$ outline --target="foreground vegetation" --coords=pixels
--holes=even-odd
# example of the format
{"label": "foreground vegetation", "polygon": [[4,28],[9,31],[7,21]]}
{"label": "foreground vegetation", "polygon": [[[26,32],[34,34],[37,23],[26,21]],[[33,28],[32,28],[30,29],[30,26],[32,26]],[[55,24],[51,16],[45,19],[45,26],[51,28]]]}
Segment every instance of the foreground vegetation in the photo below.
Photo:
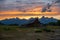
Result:
{"label": "foreground vegetation", "polygon": [[[60,27],[58,26],[49,26],[42,28],[44,27],[36,28],[32,28],[34,27],[28,28],[22,28],[19,26],[12,26],[4,25],[0,25],[0,40],[46,40],[50,39],[50,36],[53,36],[54,38],[55,31],[59,29],[60,29]],[[48,39],[48,37],[49,37],[49,38]]]}

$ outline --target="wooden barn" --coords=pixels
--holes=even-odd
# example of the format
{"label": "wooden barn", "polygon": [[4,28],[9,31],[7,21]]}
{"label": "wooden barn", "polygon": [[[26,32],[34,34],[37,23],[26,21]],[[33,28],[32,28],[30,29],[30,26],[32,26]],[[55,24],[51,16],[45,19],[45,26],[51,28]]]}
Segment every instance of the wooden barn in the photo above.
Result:
{"label": "wooden barn", "polygon": [[39,18],[34,18],[36,19],[32,22],[27,24],[22,25],[22,27],[42,27],[42,25],[38,19]]}

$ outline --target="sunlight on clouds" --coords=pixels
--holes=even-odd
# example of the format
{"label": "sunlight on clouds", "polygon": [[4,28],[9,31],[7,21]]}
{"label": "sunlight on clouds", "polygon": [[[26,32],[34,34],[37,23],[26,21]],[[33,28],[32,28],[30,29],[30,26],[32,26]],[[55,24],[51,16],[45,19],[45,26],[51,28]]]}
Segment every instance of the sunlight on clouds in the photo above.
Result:
{"label": "sunlight on clouds", "polygon": [[[11,18],[20,17],[18,18],[24,19],[22,18],[28,19],[32,17],[35,18],[33,17],[37,17],[41,18],[41,16],[46,16],[51,17],[51,16],[55,18],[59,18],[60,17],[56,15],[60,15],[60,6],[58,5],[59,6],[55,5],[51,6],[51,8],[49,8],[53,11],[49,12],[41,12],[43,7],[47,6],[44,4],[47,3],[48,3],[48,1],[46,0],[41,0],[41,3],[40,0],[36,1],[37,0],[34,1],[30,0],[32,1],[24,0],[19,1],[21,0],[8,0],[10,1],[6,0],[1,2],[0,3],[0,19]],[[57,16],[54,16],[55,15]],[[49,3],[50,1],[51,2],[50,0]]]}

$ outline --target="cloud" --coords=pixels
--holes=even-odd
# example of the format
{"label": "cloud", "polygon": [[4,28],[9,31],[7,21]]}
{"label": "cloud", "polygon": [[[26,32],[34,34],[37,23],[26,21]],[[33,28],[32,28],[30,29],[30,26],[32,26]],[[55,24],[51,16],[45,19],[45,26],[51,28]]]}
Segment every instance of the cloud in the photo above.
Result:
{"label": "cloud", "polygon": [[0,0],[0,2],[4,1],[6,0]]}
{"label": "cloud", "polygon": [[[0,11],[14,10],[17,9],[18,11],[22,11],[22,12],[28,11],[29,9],[33,9],[33,7],[42,6],[42,5],[45,5],[45,2],[47,2],[47,0],[46,1],[45,0],[34,0],[34,1],[33,0],[0,0]],[[45,12],[48,11],[49,12],[53,11],[50,9],[52,5],[48,3],[47,6],[42,8],[42,12]],[[56,1],[56,0],[55,0]],[[43,2],[42,1],[43,1]],[[44,1],[45,1],[45,2]],[[58,1],[57,2],[58,2]]]}
{"label": "cloud", "polygon": [[[42,11],[41,12],[46,12],[47,11],[47,12],[51,12],[52,11],[52,9],[50,9],[54,4],[56,7],[60,7],[60,0],[53,0],[53,1],[51,0],[51,4],[49,3],[46,6],[47,6],[42,8]],[[57,4],[56,4],[57,3]],[[55,4],[56,4],[56,5]],[[56,11],[57,11],[57,10]],[[59,10],[58,11],[59,11]]]}
{"label": "cloud", "polygon": [[56,0],[55,3],[60,3],[60,0]]}
{"label": "cloud", "polygon": [[44,14],[0,14],[1,18],[3,16],[35,16],[46,15],[46,16],[49,15],[53,16],[54,15],[60,15],[60,14],[55,13],[57,14],[50,12],[53,14],[46,14],[48,13]]}
{"label": "cloud", "polygon": [[0,5],[4,4],[5,0],[0,0]]}
{"label": "cloud", "polygon": [[47,9],[45,8],[47,7],[43,7],[41,12],[46,12]]}
{"label": "cloud", "polygon": [[52,5],[53,4],[49,4],[49,3],[45,6],[47,7],[43,7],[41,12],[47,12],[45,11],[50,12],[53,10],[50,9]]}
{"label": "cloud", "polygon": [[44,4],[44,2],[40,2],[40,0],[33,0],[35,1],[31,0],[0,0],[0,11],[3,11],[16,9],[18,10],[25,11],[26,8],[36,6],[34,5],[38,6],[36,5],[40,5]]}

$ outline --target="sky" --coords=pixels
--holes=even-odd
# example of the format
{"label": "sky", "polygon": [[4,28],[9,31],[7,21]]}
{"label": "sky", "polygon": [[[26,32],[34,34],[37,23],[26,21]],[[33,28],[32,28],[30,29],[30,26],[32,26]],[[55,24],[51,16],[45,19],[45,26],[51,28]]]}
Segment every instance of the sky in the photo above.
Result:
{"label": "sky", "polygon": [[41,16],[53,17],[57,19],[60,19],[60,1],[58,0],[0,0],[0,19],[13,18],[18,17],[22,19],[24,18],[28,19],[32,17],[37,17],[41,18]]}

